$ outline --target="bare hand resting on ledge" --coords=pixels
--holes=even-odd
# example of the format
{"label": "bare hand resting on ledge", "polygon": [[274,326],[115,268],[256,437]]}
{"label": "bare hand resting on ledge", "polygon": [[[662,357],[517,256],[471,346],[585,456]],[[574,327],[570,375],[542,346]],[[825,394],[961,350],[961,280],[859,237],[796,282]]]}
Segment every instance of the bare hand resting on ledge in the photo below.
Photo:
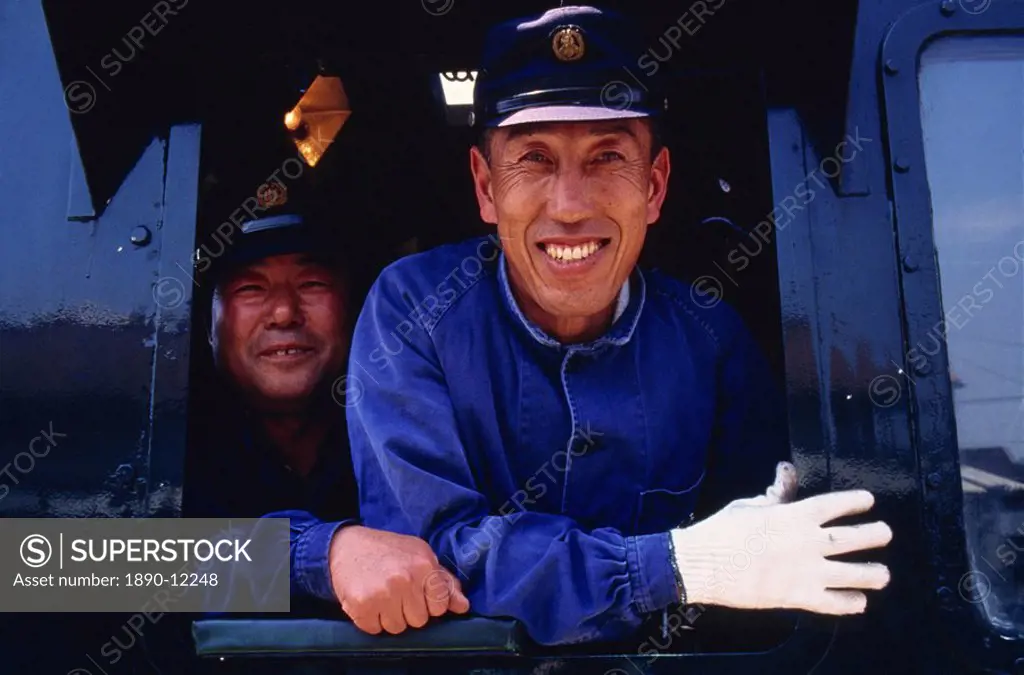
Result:
{"label": "bare hand resting on ledge", "polygon": [[459,614],[467,613],[469,605],[458,580],[442,566],[428,544],[419,538],[354,525],[339,529],[332,541],[329,556],[332,586],[343,610],[359,629],[371,634],[379,634],[382,630],[392,634],[401,633],[409,627],[418,628],[424,626],[431,616],[438,617],[449,611]]}

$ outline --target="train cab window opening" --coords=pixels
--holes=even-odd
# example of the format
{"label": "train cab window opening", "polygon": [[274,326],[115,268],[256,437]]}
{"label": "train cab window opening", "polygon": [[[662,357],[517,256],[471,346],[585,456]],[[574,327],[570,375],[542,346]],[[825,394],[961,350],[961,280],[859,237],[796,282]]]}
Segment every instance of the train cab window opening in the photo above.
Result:
{"label": "train cab window opening", "polygon": [[940,39],[927,47],[921,57],[919,77],[920,110],[944,319],[909,351],[909,363],[935,355],[944,340],[948,357],[963,489],[965,530],[971,569],[960,590],[964,600],[974,603],[997,631],[1007,637],[1024,637],[1024,339],[1024,55],[1024,38],[1015,36],[960,36]]}
{"label": "train cab window opening", "polygon": [[[771,363],[780,363],[782,347],[774,242],[755,244],[749,230],[773,208],[768,163],[763,161],[760,170],[741,175],[706,170],[707,191],[693,187],[699,172],[683,166],[675,177],[678,193],[703,195],[703,200],[673,198],[662,221],[651,229],[642,264],[697,283],[695,297],[707,308],[724,301],[738,311]],[[793,615],[691,607],[675,608],[652,617],[632,643],[620,647],[635,654],[641,648],[662,652],[759,651],[777,646],[793,633]],[[192,387],[195,398],[195,449],[185,483],[193,516],[204,495],[196,494],[196,479],[217,465],[213,485],[229,471],[234,483],[251,472],[233,471],[209,455],[224,438],[237,451],[226,418],[210,415],[225,403],[208,400],[221,388],[212,386],[217,377],[209,360],[209,283],[200,277],[203,287],[197,295],[197,320],[196,362],[204,365],[194,374]],[[702,134],[700,139],[668,132],[666,139],[674,153],[727,162],[750,158],[751,149],[767,143],[757,110],[725,99],[720,104],[730,114],[716,115],[718,106],[708,105],[701,113],[705,119],[680,122],[667,119],[665,125],[707,129],[717,115],[722,129],[731,126],[752,130],[746,134]],[[375,215],[371,205],[363,210],[360,189],[347,188],[342,210],[330,186],[351,184],[361,164],[342,160],[350,156],[337,148],[320,164],[303,170],[320,178],[318,187],[302,194],[297,184],[287,183],[286,204],[274,208],[283,210],[303,199],[316,213],[345,213],[347,222],[371,222]],[[248,129],[230,131],[232,122],[211,126],[210,137],[220,139],[208,149],[207,166],[227,181],[229,177],[236,147],[252,141],[259,133]],[[202,243],[244,195],[254,191],[268,170],[259,169],[249,178],[231,180],[238,185],[222,198],[214,190],[204,204]],[[397,214],[403,222],[421,222],[418,230],[406,233],[431,242],[462,239],[458,232],[433,232],[436,223],[425,223],[411,212]],[[419,211],[442,212],[444,195],[422,191],[407,202]],[[411,169],[398,164],[386,166],[392,181],[404,186],[420,183],[414,162]],[[452,128],[452,148],[438,160],[464,165],[466,148]],[[671,506],[673,496],[655,492],[645,496],[645,515]],[[345,620],[339,612],[327,612],[325,605],[304,605],[298,616],[318,615]],[[339,135],[339,143],[350,143],[361,128],[355,117]],[[339,235],[337,245],[364,247],[369,243],[353,235]],[[728,258],[740,250],[750,259],[742,270],[735,270]],[[598,642],[578,648],[588,653],[607,653],[613,645]],[[774,368],[777,386],[781,392],[785,383],[779,368]],[[716,495],[708,494],[707,514],[716,509]],[[391,259],[403,254],[373,251],[374,257]],[[260,165],[274,168],[282,161],[275,157]],[[728,273],[742,285],[734,288],[724,275]],[[402,139],[392,139],[397,154]],[[576,647],[561,646],[559,651],[575,651]],[[745,563],[738,558],[734,575]],[[748,227],[719,226],[720,222]],[[280,120],[266,128],[277,130]],[[236,142],[225,140],[233,132]],[[244,494],[246,487],[233,484]]]}
{"label": "train cab window opening", "polygon": [[[703,106],[675,106],[659,125],[674,158],[670,192],[660,219],[649,231],[640,265],[693,284],[692,292],[682,291],[677,302],[692,303],[695,317],[714,310],[721,302],[735,310],[769,362],[779,393],[785,388],[775,236],[760,227],[780,198],[772,194],[764,102],[759,93],[758,73],[752,69],[736,75],[711,74],[680,85],[681,91],[701,91]],[[339,225],[338,245],[355,247],[354,259],[365,242],[347,234],[361,231],[370,239],[382,231],[395,241],[427,242],[403,254],[464,240],[471,225],[479,235],[494,231],[479,222],[465,173],[467,142],[479,140],[447,113],[472,109],[472,70],[445,73],[423,72],[422,87],[442,90],[439,114],[414,117],[398,133],[372,126],[375,111],[361,109],[344,123],[330,152],[303,167],[301,180],[287,181],[286,206],[303,201]],[[746,652],[775,648],[794,632],[796,615],[786,612],[758,612],[711,607],[672,607],[652,615],[631,644],[592,643],[584,646],[557,646],[556,651],[659,653]],[[221,194],[214,189],[202,205],[200,242],[207,242],[227,213],[257,191],[265,177],[295,153],[301,139],[290,135],[282,147],[252,161],[253,167],[238,175],[238,149],[255,145],[254,139],[300,128],[299,121],[312,119],[308,108],[300,104],[300,111],[277,116],[264,128],[255,123],[243,129],[230,116],[208,122],[204,166],[233,188]],[[203,501],[187,483],[211,464],[203,449],[218,447],[202,439],[227,433],[224,422],[209,415],[215,390],[205,385],[216,379],[205,332],[210,319],[201,308],[195,362],[204,362],[192,379],[193,395],[211,405],[196,404],[196,449],[186,481],[186,492]],[[637,502],[622,506],[647,532],[679,525],[669,514],[688,497],[653,486]],[[754,496],[711,489],[706,482],[696,513],[708,517],[733,497]],[[436,177],[462,174],[465,185],[444,185]],[[745,564],[741,555],[723,574],[741,574]],[[360,82],[346,78],[346,90],[351,82],[355,103]],[[225,468],[215,480],[242,474]],[[302,189],[307,177],[315,178],[315,186]],[[388,200],[378,199],[387,188],[393,191]],[[451,196],[462,193],[468,198],[464,204]],[[424,139],[412,147],[408,143],[411,136]],[[746,556],[757,556],[756,541]],[[556,457],[553,463],[556,472],[563,463]],[[204,288],[200,305],[209,301]],[[450,126],[437,129],[446,118]]]}

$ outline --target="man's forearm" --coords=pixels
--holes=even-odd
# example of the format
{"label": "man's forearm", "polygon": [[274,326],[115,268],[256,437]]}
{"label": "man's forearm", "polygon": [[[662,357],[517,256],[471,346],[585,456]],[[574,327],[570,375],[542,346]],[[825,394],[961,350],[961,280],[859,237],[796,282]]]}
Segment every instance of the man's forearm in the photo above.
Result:
{"label": "man's forearm", "polygon": [[620,639],[638,629],[645,615],[663,609],[678,600],[667,533],[626,538],[610,528],[587,531],[566,517],[522,511],[511,523],[509,517],[487,516],[479,523],[460,525],[432,538],[440,560],[462,578],[474,611],[485,616],[505,616],[520,620],[533,640],[546,645]]}
{"label": "man's forearm", "polygon": [[332,540],[339,529],[345,526],[359,524],[357,518],[336,522],[323,522],[312,514],[304,511],[284,511],[265,515],[265,517],[290,518],[290,555],[291,563],[290,586],[293,596],[315,598],[327,601],[335,600],[330,572],[329,553]]}

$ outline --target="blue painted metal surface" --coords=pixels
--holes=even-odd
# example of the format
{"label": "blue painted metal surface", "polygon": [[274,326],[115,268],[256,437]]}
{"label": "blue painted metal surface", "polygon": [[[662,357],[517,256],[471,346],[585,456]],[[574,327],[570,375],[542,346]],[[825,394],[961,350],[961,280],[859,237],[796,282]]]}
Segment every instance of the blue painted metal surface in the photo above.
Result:
{"label": "blue painted metal surface", "polygon": [[[187,260],[194,235],[199,142],[198,127],[178,126],[151,140],[100,217],[91,219],[74,135],[42,9],[34,2],[7,2],[0,9],[0,128],[0,343],[0,494],[0,517],[135,517],[177,514],[184,446],[184,405],[187,397],[189,288],[177,307],[160,307],[153,292],[165,259],[182,256]],[[125,647],[137,641],[124,615],[4,615],[0,638],[6,658],[3,672],[67,672],[77,667],[98,671],[88,658],[105,661],[111,675],[144,655],[139,649],[113,663],[100,652],[116,637]]]}
{"label": "blue painted metal surface", "polygon": [[[23,455],[42,428],[60,433],[48,456],[38,458],[30,470],[24,458],[9,481],[18,484],[0,502],[0,513],[9,517],[130,517],[176,512],[173,494],[168,500],[160,490],[180,488],[181,473],[166,466],[182,456],[183,436],[164,436],[160,425],[183,427],[187,387],[188,345],[179,338],[187,333],[190,289],[173,296],[160,284],[162,260],[180,256],[188,259],[194,234],[199,142],[197,127],[175,127],[168,138],[154,138],[101,217],[82,223],[66,219],[73,136],[58,95],[60,85],[52,68],[37,67],[32,74],[32,87],[6,81],[5,105],[14,104],[26,115],[4,119],[4,199],[0,205],[5,242],[0,278],[3,382],[0,391],[4,419],[3,456],[13,460]],[[19,42],[5,41],[6,63],[37,51],[41,67],[49,44],[38,16],[26,10]],[[154,455],[160,459],[154,474],[150,462]],[[18,6],[31,11],[31,2]]]}

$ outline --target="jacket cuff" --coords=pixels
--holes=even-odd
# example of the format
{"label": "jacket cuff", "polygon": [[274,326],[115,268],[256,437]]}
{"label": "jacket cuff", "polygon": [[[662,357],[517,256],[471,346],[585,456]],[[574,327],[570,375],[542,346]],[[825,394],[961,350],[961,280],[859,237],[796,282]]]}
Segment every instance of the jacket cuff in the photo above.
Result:
{"label": "jacket cuff", "polygon": [[674,572],[671,565],[671,558],[669,533],[655,534],[626,538],[627,560],[627,567],[634,598],[638,611],[645,614],[661,610],[679,601],[679,595]]}
{"label": "jacket cuff", "polygon": [[329,553],[332,540],[336,532],[344,526],[358,524],[356,519],[337,522],[319,523],[310,527],[300,534],[295,542],[292,575],[297,593],[327,601],[335,601],[329,562]]}

